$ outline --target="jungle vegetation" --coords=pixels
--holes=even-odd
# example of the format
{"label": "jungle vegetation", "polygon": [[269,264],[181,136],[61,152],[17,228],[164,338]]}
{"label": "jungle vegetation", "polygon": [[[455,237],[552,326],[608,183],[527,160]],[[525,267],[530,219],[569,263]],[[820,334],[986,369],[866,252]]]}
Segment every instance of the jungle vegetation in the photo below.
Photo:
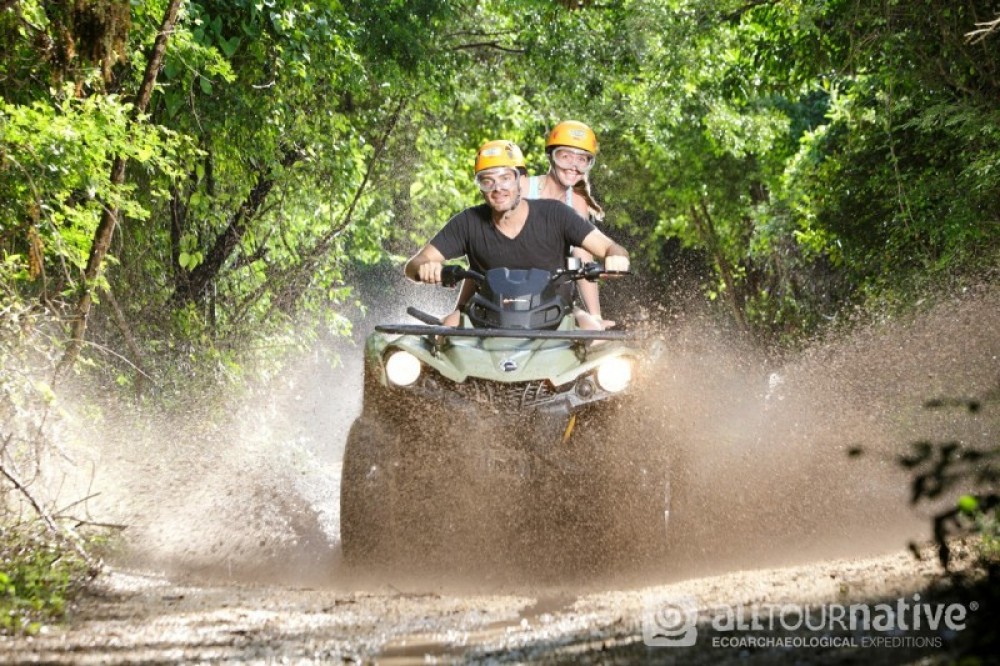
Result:
{"label": "jungle vegetation", "polygon": [[476,148],[486,139],[511,138],[523,148],[534,172],[545,170],[544,135],[560,119],[580,119],[595,128],[602,149],[591,180],[607,214],[607,230],[631,248],[638,269],[665,292],[679,264],[696,266],[698,292],[737,330],[766,344],[787,344],[842,323],[858,311],[909,308],[932,290],[957,288],[996,267],[1000,258],[1000,9],[995,0],[387,0],[1,0],[0,9],[0,444],[6,457],[23,435],[12,420],[33,404],[48,404],[62,377],[85,375],[88,382],[150,400],[242,380],[253,367],[281,364],[275,349],[300,348],[349,329],[354,275],[410,255],[452,214],[478,199],[470,171]]}

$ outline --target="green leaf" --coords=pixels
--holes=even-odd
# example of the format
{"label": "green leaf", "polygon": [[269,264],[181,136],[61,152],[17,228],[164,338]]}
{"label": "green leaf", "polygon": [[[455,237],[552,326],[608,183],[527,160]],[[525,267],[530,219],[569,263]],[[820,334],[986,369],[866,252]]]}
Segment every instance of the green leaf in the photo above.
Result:
{"label": "green leaf", "polygon": [[979,501],[975,496],[969,495],[963,495],[958,500],[957,507],[963,514],[970,515],[975,514],[979,507]]}
{"label": "green leaf", "polygon": [[231,58],[233,56],[240,44],[241,40],[240,36],[235,36],[227,40],[221,40],[220,44],[223,51],[226,56]]}

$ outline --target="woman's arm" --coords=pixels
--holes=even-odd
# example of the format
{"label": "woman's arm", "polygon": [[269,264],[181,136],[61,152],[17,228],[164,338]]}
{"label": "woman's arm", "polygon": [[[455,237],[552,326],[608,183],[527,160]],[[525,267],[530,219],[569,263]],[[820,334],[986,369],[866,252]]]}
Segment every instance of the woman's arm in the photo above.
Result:
{"label": "woman's arm", "polygon": [[596,257],[603,260],[607,270],[620,271],[628,271],[630,264],[628,250],[613,241],[599,230],[595,229],[588,234],[583,240],[582,247]]}

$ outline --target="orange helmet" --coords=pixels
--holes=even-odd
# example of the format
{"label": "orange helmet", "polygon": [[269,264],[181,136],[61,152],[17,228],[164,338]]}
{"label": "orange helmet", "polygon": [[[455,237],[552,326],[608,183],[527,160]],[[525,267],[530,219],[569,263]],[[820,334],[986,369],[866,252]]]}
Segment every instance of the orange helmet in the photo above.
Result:
{"label": "orange helmet", "polygon": [[581,122],[569,120],[561,122],[552,129],[546,140],[546,152],[558,146],[567,146],[581,149],[596,155],[598,151],[598,144],[595,133],[589,126]]}
{"label": "orange helmet", "polygon": [[527,172],[525,159],[521,150],[515,143],[505,140],[493,140],[485,142],[479,149],[476,156],[474,171],[477,175],[481,171],[492,168],[503,167],[514,168],[523,174]]}

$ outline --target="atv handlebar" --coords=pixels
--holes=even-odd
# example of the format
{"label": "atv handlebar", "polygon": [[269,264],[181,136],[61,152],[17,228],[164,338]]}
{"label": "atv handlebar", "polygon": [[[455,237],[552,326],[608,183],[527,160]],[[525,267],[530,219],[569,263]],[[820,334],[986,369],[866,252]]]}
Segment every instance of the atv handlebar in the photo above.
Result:
{"label": "atv handlebar", "polygon": [[442,267],[441,276],[441,286],[449,288],[453,288],[462,280],[468,278],[474,279],[478,282],[485,281],[485,276],[479,272],[468,270],[456,265],[446,265]]}
{"label": "atv handlebar", "polygon": [[[607,270],[600,264],[596,262],[590,262],[576,268],[560,269],[552,273],[551,280],[555,281],[560,279],[569,281],[586,280],[593,282],[603,277],[610,277],[632,275],[632,271],[623,271]],[[485,282],[486,276],[476,271],[466,269],[457,265],[444,265],[441,272],[441,283],[443,287],[453,288],[462,280],[468,278],[480,283]]]}
{"label": "atv handlebar", "polygon": [[589,262],[577,268],[561,269],[554,273],[552,279],[562,278],[572,281],[580,280],[582,279],[594,282],[603,277],[612,277],[617,276],[632,275],[632,271],[626,271],[606,270],[603,265],[596,262]]}

